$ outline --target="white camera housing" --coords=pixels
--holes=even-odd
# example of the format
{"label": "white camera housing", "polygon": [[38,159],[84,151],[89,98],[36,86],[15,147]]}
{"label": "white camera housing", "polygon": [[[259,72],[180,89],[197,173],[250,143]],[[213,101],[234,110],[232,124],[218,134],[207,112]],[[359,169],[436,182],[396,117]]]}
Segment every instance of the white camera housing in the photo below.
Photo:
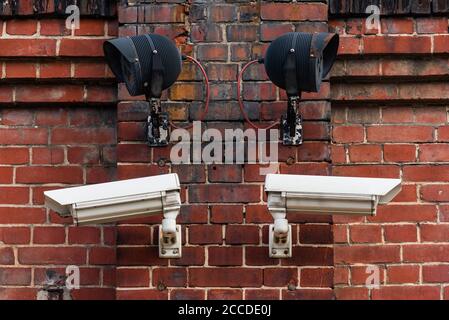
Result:
{"label": "white camera housing", "polygon": [[180,258],[182,253],[181,248],[181,227],[175,223],[180,210],[181,204],[179,179],[177,173],[157,176],[135,179],[50,191],[45,192],[45,206],[64,216],[72,216],[77,225],[99,224],[116,222],[163,213],[164,218],[159,229],[159,253],[161,258]]}
{"label": "white camera housing", "polygon": [[401,190],[401,179],[362,178],[346,177],[320,176],[269,174],[266,178],[265,189],[268,195],[268,208],[274,219],[274,224],[270,226],[270,258],[287,258],[292,256],[292,235],[291,228],[288,224],[287,213],[297,213],[327,215],[352,215],[371,216],[375,215],[378,204],[385,204],[391,201]]}

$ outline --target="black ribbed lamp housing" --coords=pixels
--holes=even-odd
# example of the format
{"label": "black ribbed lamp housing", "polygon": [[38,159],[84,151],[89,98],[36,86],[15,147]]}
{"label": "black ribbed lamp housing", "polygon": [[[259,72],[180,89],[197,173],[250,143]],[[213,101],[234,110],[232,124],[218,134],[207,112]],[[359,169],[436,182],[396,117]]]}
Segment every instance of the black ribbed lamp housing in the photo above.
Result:
{"label": "black ribbed lamp housing", "polygon": [[[337,34],[325,33],[307,33],[291,32],[283,35],[273,41],[267,50],[264,61],[267,74],[271,81],[277,86],[288,91],[296,91],[297,94],[302,91],[313,92],[318,92],[322,81],[329,73],[336,59],[339,45],[339,37]],[[286,64],[289,56],[293,54],[292,61],[296,76],[293,76],[294,82],[292,90],[292,83],[288,84],[288,78],[286,70]]]}
{"label": "black ribbed lamp housing", "polygon": [[162,79],[158,78],[161,83],[158,91],[162,91],[167,89],[175,83],[181,73],[182,63],[180,52],[171,40],[163,36],[155,34],[149,34],[130,37],[123,37],[104,42],[104,50],[106,61],[119,82],[124,82],[131,96],[135,96],[147,94],[152,85],[152,81],[156,79],[154,69],[159,68]]}

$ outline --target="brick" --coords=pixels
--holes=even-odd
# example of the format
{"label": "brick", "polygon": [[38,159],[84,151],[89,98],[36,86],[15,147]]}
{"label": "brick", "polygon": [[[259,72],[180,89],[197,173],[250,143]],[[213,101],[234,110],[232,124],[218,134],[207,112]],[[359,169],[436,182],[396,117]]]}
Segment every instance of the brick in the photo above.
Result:
{"label": "brick", "polygon": [[238,183],[242,181],[242,166],[238,165],[213,165],[209,167],[208,173],[209,175],[209,181],[213,183]]}
{"label": "brick", "polygon": [[233,288],[252,287],[261,287],[263,283],[263,270],[254,268],[191,268],[189,271],[189,285],[193,287],[229,287]]}
{"label": "brick", "polygon": [[208,261],[210,266],[241,266],[243,263],[243,249],[238,247],[208,247]]}
{"label": "brick", "polygon": [[448,33],[448,20],[443,17],[436,17],[428,18],[425,17],[421,18],[417,18],[416,21],[416,29],[417,33],[429,34],[440,33]]}
{"label": "brick", "polygon": [[36,113],[35,124],[39,126],[62,126],[67,125],[68,121],[68,113],[66,109],[62,108],[45,108],[39,109]]}
{"label": "brick", "polygon": [[444,165],[418,165],[414,166],[405,166],[403,169],[403,175],[404,181],[417,181],[432,182],[445,181],[443,182],[449,181],[449,174],[446,174],[448,167]]}
{"label": "brick", "polygon": [[167,300],[168,298],[168,292],[166,291],[162,292],[156,289],[141,289],[139,290],[118,290],[116,294],[116,299],[119,300]]}
{"label": "brick", "polygon": [[264,286],[273,287],[284,287],[290,285],[298,285],[298,270],[295,268],[266,268],[263,270],[264,274]]}
{"label": "brick", "polygon": [[31,283],[31,269],[25,268],[0,268],[0,284],[2,285],[13,286],[29,286]]}
{"label": "brick", "polygon": [[279,296],[280,296],[279,290],[271,289],[254,289],[252,290],[245,290],[245,299],[248,300],[260,301],[267,300],[279,300]]}
{"label": "brick", "polygon": [[179,216],[178,217],[178,222],[182,224],[187,224],[191,223],[191,224],[195,223],[199,224],[203,223],[207,223],[208,219],[208,207],[204,205],[185,205],[181,207],[181,211]]}
{"label": "brick", "polygon": [[71,30],[67,29],[65,23],[65,21],[61,19],[42,19],[40,25],[40,34],[43,36],[54,36],[69,35]]}
{"label": "brick", "polygon": [[300,243],[305,244],[329,244],[333,243],[333,236],[331,226],[327,225],[300,225],[299,237]]}
{"label": "brick", "polygon": [[141,144],[119,144],[117,148],[118,161],[123,162],[139,162],[143,163],[151,161],[151,151],[147,144]]}
{"label": "brick", "polygon": [[0,248],[0,265],[14,265],[14,260],[15,260],[14,256],[15,256],[14,252],[12,248],[7,247],[5,248]]}
{"label": "brick", "polygon": [[152,276],[152,280],[153,286],[157,286],[161,284],[167,287],[187,287],[187,270],[184,268],[158,268],[153,270]]}
{"label": "brick", "polygon": [[27,148],[0,148],[0,164],[7,165],[14,165],[27,164],[29,161],[29,152]]}
{"label": "brick", "polygon": [[327,5],[320,3],[294,3],[290,4],[278,3],[262,3],[261,6],[261,18],[264,20],[275,20],[288,21],[309,20],[322,21],[327,20]]}
{"label": "brick", "polygon": [[414,162],[416,159],[416,145],[396,144],[388,144],[384,146],[384,160],[388,162]]}
{"label": "brick", "polygon": [[105,128],[100,127],[98,128],[56,128],[52,130],[52,134],[51,139],[53,144],[114,144],[116,140],[115,135],[115,130],[111,128]]}
{"label": "brick", "polygon": [[183,300],[181,301],[188,300],[205,300],[206,291],[204,290],[190,289],[175,289],[171,291],[170,299],[173,300]]}
{"label": "brick", "polygon": [[356,55],[360,53],[361,49],[361,39],[360,39],[353,37],[346,37],[342,36],[344,37],[340,37],[340,45],[338,50],[338,54],[341,55]]}
{"label": "brick", "polygon": [[249,42],[256,41],[258,37],[258,28],[257,26],[241,24],[242,25],[230,25],[226,27],[227,39],[230,42]]}
{"label": "brick", "polygon": [[103,20],[89,19],[83,19],[80,23],[80,29],[75,30],[75,35],[78,36],[100,36],[104,35],[105,31],[105,21]]}
{"label": "brick", "polygon": [[173,265],[180,266],[203,266],[205,262],[205,255],[204,248],[200,247],[183,247],[183,254],[182,258],[178,259],[175,260],[171,262]]}
{"label": "brick", "polygon": [[259,244],[260,240],[260,235],[259,237],[260,230],[258,226],[251,226],[231,225],[227,225],[226,230],[225,238],[227,244]]}
{"label": "brick", "polygon": [[273,219],[266,205],[250,205],[246,206],[246,213],[245,215],[246,223],[272,223]]}
{"label": "brick", "polygon": [[333,137],[333,141],[334,141],[338,143],[348,143],[363,142],[364,138],[364,130],[362,126],[335,126],[332,133]]}
{"label": "brick", "polygon": [[49,148],[32,148],[32,164],[37,165],[43,165],[50,164],[54,165],[56,164],[60,164],[64,162],[64,149],[62,148],[57,148],[51,147]]}
{"label": "brick", "polygon": [[381,146],[379,145],[353,145],[349,147],[349,153],[350,161],[353,162],[381,162],[382,153]]}
{"label": "brick", "polygon": [[427,185],[422,187],[420,192],[420,196],[422,200],[429,201],[447,201],[448,198],[449,200],[449,186],[447,185],[435,184],[437,185]]}
{"label": "brick", "polygon": [[36,76],[36,64],[31,62],[32,63],[24,62],[7,62],[6,65],[6,78],[12,79],[13,78],[33,78],[33,80]]}
{"label": "brick", "polygon": [[169,92],[170,99],[177,101],[191,100],[198,100],[202,99],[203,95],[202,87],[201,84],[197,83],[177,83],[170,88],[170,94]]}
{"label": "brick", "polygon": [[70,78],[71,76],[71,63],[69,62],[46,62],[40,64],[40,78],[46,79],[57,78]]}
{"label": "brick", "polygon": [[419,282],[419,266],[408,266],[387,266],[387,279],[388,283],[395,284],[411,283],[415,283]]}
{"label": "brick", "polygon": [[339,288],[335,288],[335,295],[337,300],[368,300],[369,298],[369,291],[367,288],[357,287],[343,287]]}
{"label": "brick", "polygon": [[412,18],[398,18],[397,17],[393,18],[381,19],[382,33],[385,34],[412,34],[414,31],[414,22]]}
{"label": "brick", "polygon": [[385,241],[388,242],[398,243],[409,242],[417,242],[417,229],[415,225],[386,225],[384,227]]}
{"label": "brick", "polygon": [[5,300],[35,300],[36,298],[37,293],[37,289],[33,288],[3,288],[1,289],[0,290],[0,299]]}
{"label": "brick", "polygon": [[122,266],[129,266],[158,265],[167,265],[167,261],[159,258],[158,253],[158,247],[118,247],[117,250],[117,265]]}
{"label": "brick", "polygon": [[347,226],[345,225],[333,225],[332,227],[333,231],[333,235],[334,243],[348,243],[348,237]]}
{"label": "brick", "polygon": [[72,227],[68,229],[68,240],[69,244],[99,244],[101,240],[101,231],[99,228],[93,227]]}
{"label": "brick", "polygon": [[215,22],[231,22],[236,20],[237,18],[237,7],[233,5],[214,5],[209,7],[209,20]]}
{"label": "brick", "polygon": [[392,165],[358,165],[356,166],[335,166],[333,169],[333,174],[337,176],[345,176],[362,177],[385,178],[399,178],[399,167]]}
{"label": "brick", "polygon": [[198,59],[202,60],[217,61],[227,61],[228,46],[224,44],[204,44],[197,47],[197,49]]}
{"label": "brick", "polygon": [[260,30],[261,40],[264,41],[272,41],[276,39],[278,37],[286,33],[294,31],[293,30],[293,25],[291,24],[269,23],[265,23],[260,26]]}
{"label": "brick", "polygon": [[116,265],[117,263],[116,252],[115,248],[103,247],[94,247],[89,250],[89,263],[92,265]]}
{"label": "brick", "polygon": [[449,35],[443,35],[439,36],[434,36],[434,53],[448,53],[449,51],[449,47],[448,43]]}
{"label": "brick", "polygon": [[400,246],[367,246],[359,245],[361,246],[343,247],[336,247],[334,252],[335,256],[335,261],[339,263],[345,263],[349,264],[354,263],[377,263],[400,262]]}
{"label": "brick", "polygon": [[229,223],[243,223],[243,206],[239,205],[213,205],[211,208],[211,222],[214,223],[220,224],[220,223],[224,224]]}
{"label": "brick", "polygon": [[380,243],[382,240],[381,228],[380,225],[355,225],[350,227],[350,238],[352,242],[357,243]]}
{"label": "brick", "polygon": [[334,283],[337,285],[343,284],[346,285],[349,283],[349,269],[345,267],[335,267],[334,270]]}
{"label": "brick", "polygon": [[316,247],[303,246],[299,247],[293,247],[293,258],[286,260],[282,260],[282,265],[291,266],[332,266],[334,259],[334,250],[329,247]]}
{"label": "brick", "polygon": [[436,219],[437,215],[437,208],[433,205],[412,205],[391,204],[384,206],[379,206],[375,217],[367,217],[368,221],[373,222],[413,222],[432,221]]}
{"label": "brick", "polygon": [[19,167],[16,172],[16,181],[19,183],[31,184],[48,183],[60,183],[75,184],[79,184],[83,182],[83,173],[81,167]]}
{"label": "brick", "polygon": [[67,151],[67,158],[69,163],[74,164],[98,164],[100,161],[100,150],[96,147],[69,147]]}
{"label": "brick", "polygon": [[0,39],[0,45],[2,48],[0,55],[2,57],[51,57],[56,55],[56,40],[52,39]]}
{"label": "brick", "polygon": [[395,202],[416,202],[417,198],[417,186],[415,185],[404,185],[403,184],[402,189],[398,195],[391,201]]}
{"label": "brick", "polygon": [[[30,228],[26,227],[7,227],[1,228],[0,226],[0,242],[4,243],[5,244],[26,244],[30,243],[30,238],[31,240],[30,233],[31,233]],[[0,221],[1,223],[1,219],[0,217]]]}
{"label": "brick", "polygon": [[247,185],[239,185],[229,184],[225,185],[221,184],[215,184],[213,185],[194,185],[189,188],[189,198],[192,203],[204,202],[209,203],[237,203],[260,202],[260,190],[259,186]]}
{"label": "brick", "polygon": [[117,287],[148,287],[150,283],[150,273],[148,268],[140,269],[120,268],[116,270],[117,282]]}
{"label": "brick", "polygon": [[59,56],[66,57],[103,57],[104,53],[103,52],[103,46],[104,40],[100,39],[69,39],[63,38],[61,41],[59,51]]}
{"label": "brick", "polygon": [[6,33],[10,35],[32,35],[36,33],[37,31],[37,21],[33,19],[33,20],[29,19],[23,20],[16,19],[18,20],[11,20],[6,23]]}
{"label": "brick", "polygon": [[446,162],[449,155],[449,144],[423,144],[425,145],[420,145],[419,150],[419,160],[422,162]]}
{"label": "brick", "polygon": [[422,267],[423,281],[425,283],[444,283],[448,281],[449,281],[449,266],[445,265],[425,265]]}
{"label": "brick", "polygon": [[430,107],[432,108],[427,108],[425,109],[421,108],[417,108],[415,111],[415,122],[417,123],[438,124],[443,124],[446,122],[447,118],[447,113],[446,108],[434,107],[435,108]]}
{"label": "brick", "polygon": [[247,246],[245,249],[245,261],[247,265],[252,266],[269,266],[278,265],[278,261],[274,259],[269,258],[269,248],[267,247],[251,247]]}
{"label": "brick", "polygon": [[[151,23],[173,23],[177,22],[183,24],[185,16],[184,7],[174,4],[160,4],[156,6],[154,5],[149,5],[145,6],[145,11],[144,22]],[[131,21],[134,23],[136,21]]]}
{"label": "brick", "polygon": [[301,273],[300,277],[301,281],[301,287],[332,287],[333,283],[333,277],[334,277],[332,269],[316,268],[305,268],[301,269]]}
{"label": "brick", "polygon": [[26,204],[30,201],[29,200],[30,189],[25,187],[0,187],[0,203],[5,204]]}
{"label": "brick", "polygon": [[420,227],[421,241],[426,242],[448,242],[449,240],[449,225],[438,225],[426,224],[422,224]]}
{"label": "brick", "polygon": [[194,225],[189,227],[189,242],[192,244],[221,244],[223,240],[222,231],[222,227],[218,225]]}
{"label": "brick", "polygon": [[387,287],[382,287],[378,290],[374,290],[372,294],[372,299],[375,300],[438,300],[440,296],[440,287],[424,286],[389,286]]}
{"label": "brick", "polygon": [[431,52],[431,38],[422,36],[403,36],[399,37],[383,36],[376,36],[372,37],[368,37],[364,38],[364,53],[367,54],[412,54],[410,53],[416,54],[421,53],[423,54]]}
{"label": "brick", "polygon": [[319,289],[299,289],[295,291],[291,291],[283,290],[282,293],[282,299],[287,300],[330,300],[334,299],[334,297],[333,290],[329,288],[321,288]]}
{"label": "brick", "polygon": [[35,227],[33,231],[33,243],[36,244],[61,244],[65,243],[65,236],[66,238],[65,228],[57,227]]}
{"label": "brick", "polygon": [[370,142],[428,142],[433,140],[433,127],[415,126],[411,125],[409,126],[375,126],[367,128],[367,140]]}
{"label": "brick", "polygon": [[207,72],[209,76],[209,79],[213,81],[233,81],[237,78],[238,66],[235,64],[223,64],[216,63],[212,64],[207,65]]}
{"label": "brick", "polygon": [[243,298],[243,293],[241,290],[237,289],[210,289],[212,290],[208,290],[208,300],[242,300]]}
{"label": "brick", "polygon": [[66,247],[25,247],[18,250],[18,257],[19,263],[27,265],[63,264],[81,265],[86,263],[86,248]]}
{"label": "brick", "polygon": [[449,250],[449,246],[442,244],[424,244],[420,245],[409,245],[403,246],[403,262],[419,262],[421,263],[426,262],[449,262],[449,256],[448,254]]}
{"label": "brick", "polygon": [[[11,207],[0,207],[0,224],[37,224],[41,224],[46,221],[46,217],[45,210],[41,208],[33,208]],[[8,204],[8,202],[13,202],[12,204],[16,204],[15,202],[28,202],[28,200],[19,200],[22,195],[16,196],[15,194],[14,198],[19,197],[17,200],[11,200],[7,201],[2,199],[0,201],[3,204]],[[22,192],[21,189],[17,191]]]}
{"label": "brick", "polygon": [[219,25],[212,23],[205,22],[198,24],[194,24],[191,29],[191,34],[192,42],[196,43],[209,42],[222,42],[222,30]]}
{"label": "brick", "polygon": [[44,102],[55,103],[65,103],[82,102],[84,98],[84,91],[82,86],[76,85],[52,85],[54,86],[42,85],[38,86],[34,85],[23,85],[16,93],[16,101],[26,103],[40,103]]}

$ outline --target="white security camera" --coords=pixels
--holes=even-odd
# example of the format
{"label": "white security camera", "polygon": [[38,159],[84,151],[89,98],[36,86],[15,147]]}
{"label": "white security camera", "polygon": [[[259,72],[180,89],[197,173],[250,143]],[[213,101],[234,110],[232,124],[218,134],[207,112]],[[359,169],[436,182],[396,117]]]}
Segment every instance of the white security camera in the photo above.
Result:
{"label": "white security camera", "polygon": [[46,206],[63,216],[72,216],[77,225],[98,224],[121,221],[163,213],[162,225],[159,229],[159,253],[161,258],[181,258],[181,227],[175,223],[180,210],[181,203],[180,194],[180,182],[177,174],[164,175],[106,183],[44,192]]}
{"label": "white security camera", "polygon": [[266,176],[265,190],[268,195],[268,208],[274,219],[274,224],[270,226],[270,258],[287,258],[292,256],[292,236],[291,227],[286,219],[287,213],[296,213],[330,215],[354,215],[371,216],[375,215],[378,204],[385,204],[391,201],[401,190],[401,179],[393,179],[364,178],[317,176],[293,175],[270,174]]}

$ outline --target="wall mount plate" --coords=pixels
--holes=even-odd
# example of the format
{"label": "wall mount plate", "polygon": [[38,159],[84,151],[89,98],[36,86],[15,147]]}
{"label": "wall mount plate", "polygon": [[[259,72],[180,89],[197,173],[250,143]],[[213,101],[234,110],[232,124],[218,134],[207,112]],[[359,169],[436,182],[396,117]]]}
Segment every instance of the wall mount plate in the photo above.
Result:
{"label": "wall mount plate", "polygon": [[272,224],[271,226],[270,224],[269,235],[269,242],[270,258],[291,258],[292,256],[292,227],[293,226],[289,225],[289,230],[287,235],[284,241],[275,241],[274,230],[274,224]]}
{"label": "wall mount plate", "polygon": [[164,237],[161,226],[159,228],[159,258],[182,258],[182,235],[181,226],[177,224],[176,229],[176,233],[175,237],[168,239]]}

